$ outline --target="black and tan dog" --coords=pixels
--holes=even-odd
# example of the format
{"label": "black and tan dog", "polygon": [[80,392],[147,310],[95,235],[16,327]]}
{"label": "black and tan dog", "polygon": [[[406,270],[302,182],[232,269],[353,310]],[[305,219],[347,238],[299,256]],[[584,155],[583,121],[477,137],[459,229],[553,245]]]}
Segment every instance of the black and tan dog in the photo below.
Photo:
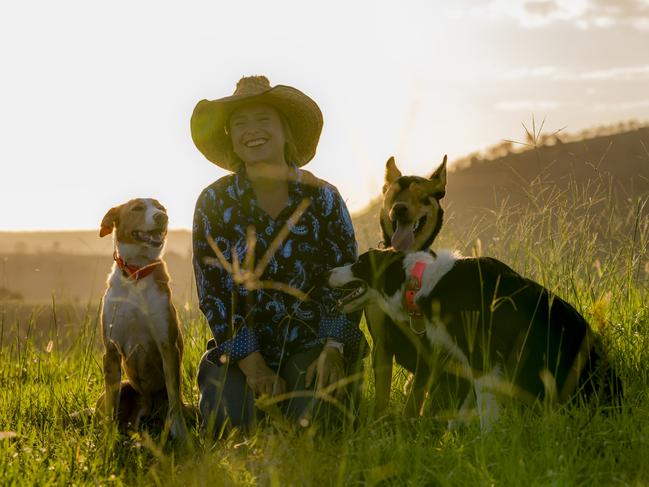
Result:
{"label": "black and tan dog", "polygon": [[386,164],[385,179],[383,189],[383,200],[380,212],[380,223],[384,246],[393,248],[399,251],[410,252],[421,250],[428,250],[442,227],[443,219],[443,210],[439,201],[444,197],[446,189],[446,168],[447,156],[445,155],[441,164],[429,178],[414,176],[403,176],[397,167],[394,157],[390,157]]}
{"label": "black and tan dog", "polygon": [[[392,250],[369,250],[354,264],[333,269],[328,278],[331,287],[353,289],[339,303],[342,312],[351,312],[375,303],[396,325],[387,329],[389,347],[400,364],[414,373],[412,412],[420,412],[425,393],[431,391],[432,406],[441,409],[459,407],[463,397],[468,398],[462,406],[467,408],[474,399],[482,422],[494,417],[495,397],[504,395],[533,404],[543,401],[564,403],[576,398],[589,399],[595,396],[600,403],[607,403],[621,394],[621,384],[616,374],[608,364],[598,339],[585,320],[572,306],[537,283],[520,275],[503,263],[493,258],[463,258],[446,250],[435,255],[430,252],[405,253]],[[419,281],[420,287],[412,297],[422,316],[421,328],[411,326],[411,316],[404,297],[409,291],[408,280],[415,275]]]}
{"label": "black and tan dog", "polygon": [[[405,252],[414,252],[420,250],[428,250],[439,232],[443,222],[443,210],[439,201],[445,196],[446,184],[446,168],[447,156],[445,155],[441,164],[433,173],[430,178],[415,176],[403,176],[392,157],[387,161],[383,191],[383,201],[380,212],[380,223],[384,246]],[[375,378],[375,413],[380,415],[389,405],[393,360],[414,372],[412,347],[419,339],[407,328],[401,327],[375,303],[368,303],[365,309],[366,321],[373,341],[372,354],[372,361]]]}

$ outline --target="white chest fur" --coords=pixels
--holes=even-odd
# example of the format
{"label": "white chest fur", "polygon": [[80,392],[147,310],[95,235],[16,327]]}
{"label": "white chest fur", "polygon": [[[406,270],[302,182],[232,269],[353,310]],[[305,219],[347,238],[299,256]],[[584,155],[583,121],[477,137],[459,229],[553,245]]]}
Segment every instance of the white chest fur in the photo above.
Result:
{"label": "white chest fur", "polygon": [[168,294],[164,292],[151,276],[138,280],[134,280],[124,277],[119,269],[115,265],[108,281],[108,288],[103,300],[102,315],[105,337],[107,341],[115,343],[123,356],[129,356],[137,347],[160,342],[168,343],[170,339],[169,334],[170,307]]}

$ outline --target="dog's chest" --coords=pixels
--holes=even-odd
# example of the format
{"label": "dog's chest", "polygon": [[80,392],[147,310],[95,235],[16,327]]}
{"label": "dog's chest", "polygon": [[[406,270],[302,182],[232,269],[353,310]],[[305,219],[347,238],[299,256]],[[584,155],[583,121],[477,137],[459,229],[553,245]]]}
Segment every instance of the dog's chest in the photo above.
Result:
{"label": "dog's chest", "polygon": [[105,338],[117,344],[123,353],[127,356],[136,346],[144,346],[149,343],[156,342],[169,342],[169,321],[172,317],[170,311],[169,294],[165,293],[151,277],[136,281],[124,278],[118,271],[112,273],[109,283],[109,287],[104,297],[102,316]]}

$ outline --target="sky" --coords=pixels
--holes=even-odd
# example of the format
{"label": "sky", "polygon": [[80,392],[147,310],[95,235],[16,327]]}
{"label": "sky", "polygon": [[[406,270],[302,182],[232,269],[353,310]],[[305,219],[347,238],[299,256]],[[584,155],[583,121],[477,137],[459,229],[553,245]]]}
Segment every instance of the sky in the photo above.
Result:
{"label": "sky", "polygon": [[476,0],[328,1],[164,1],[24,0],[0,3],[0,175],[0,230],[95,229],[108,209],[133,197],[156,197],[168,208],[171,228],[190,228],[195,200],[202,189],[227,173],[204,159],[191,140],[188,123],[195,104],[202,99],[217,99],[231,94],[241,75],[265,74],[273,84],[293,85],[317,101],[326,121],[316,156],[306,168],[337,187],[353,213],[380,194],[386,160],[393,154],[403,173],[424,175],[436,168],[446,153],[451,161],[506,139],[524,141],[523,126],[545,119],[545,131],[577,132],[585,128],[628,120],[649,121],[649,0],[481,1]]}

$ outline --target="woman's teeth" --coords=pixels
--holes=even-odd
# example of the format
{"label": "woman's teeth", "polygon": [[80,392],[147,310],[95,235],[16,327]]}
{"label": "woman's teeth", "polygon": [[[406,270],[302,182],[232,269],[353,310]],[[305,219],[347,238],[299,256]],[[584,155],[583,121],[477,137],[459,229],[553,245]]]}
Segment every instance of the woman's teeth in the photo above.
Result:
{"label": "woman's teeth", "polygon": [[245,145],[250,148],[252,147],[256,147],[264,144],[267,141],[264,139],[253,139],[255,140],[248,141]]}

